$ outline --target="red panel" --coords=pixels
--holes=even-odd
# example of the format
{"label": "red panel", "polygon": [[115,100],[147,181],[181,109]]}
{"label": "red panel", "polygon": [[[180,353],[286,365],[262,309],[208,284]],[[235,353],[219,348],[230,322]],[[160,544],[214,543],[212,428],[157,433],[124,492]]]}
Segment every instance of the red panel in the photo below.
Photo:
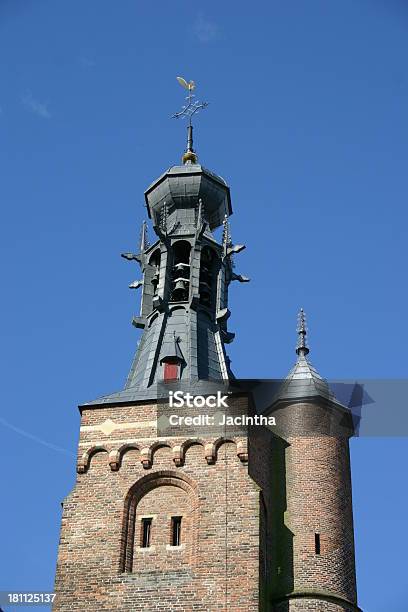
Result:
{"label": "red panel", "polygon": [[179,369],[179,365],[177,364],[168,363],[164,363],[164,381],[167,381],[178,380]]}

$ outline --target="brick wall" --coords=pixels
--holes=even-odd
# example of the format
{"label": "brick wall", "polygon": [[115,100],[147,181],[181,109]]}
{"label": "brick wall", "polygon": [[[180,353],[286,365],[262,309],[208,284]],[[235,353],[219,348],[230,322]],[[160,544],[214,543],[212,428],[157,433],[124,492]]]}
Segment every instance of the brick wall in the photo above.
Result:
{"label": "brick wall", "polygon": [[[82,414],[78,461],[78,475],[75,487],[64,503],[56,583],[57,596],[54,611],[61,612],[67,610],[133,610],[243,610],[254,611],[259,609],[259,488],[248,474],[245,436],[235,437],[228,443],[208,437],[199,441],[180,438],[158,438],[155,421],[157,408],[154,404],[133,406],[84,409]],[[170,547],[170,522],[173,515],[183,517],[181,547]],[[151,548],[140,548],[140,518],[152,516]],[[246,400],[239,398],[235,402],[240,413],[246,406]]]}
{"label": "brick wall", "polygon": [[[300,425],[296,435],[278,437],[265,428],[251,427],[247,435],[215,437],[207,433],[203,438],[160,437],[157,428],[157,405],[88,407],[82,411],[76,485],[64,502],[56,584],[55,612],[82,610],[88,611],[189,610],[214,611],[335,612],[356,610],[353,528],[348,438],[333,435],[332,420],[327,418],[327,406],[300,404],[285,407],[276,414],[282,423],[286,418]],[[183,516],[181,546],[170,547],[171,516]],[[141,520],[152,517],[151,547],[141,548]],[[330,423],[329,431],[310,436],[304,435],[311,416],[313,428],[326,420]],[[233,413],[240,414],[249,410],[246,397],[232,398]],[[320,554],[316,554],[315,533],[320,537]]]}
{"label": "brick wall", "polygon": [[280,542],[271,569],[272,598],[279,600],[279,596],[293,593],[293,598],[275,605],[275,612],[318,610],[356,610],[357,595],[356,590],[349,441],[342,414],[336,410],[331,412],[330,406],[313,403],[298,403],[286,406],[274,413],[281,424],[287,419],[291,426],[282,428],[289,434],[276,447],[276,487],[277,511],[274,524],[276,540]]}

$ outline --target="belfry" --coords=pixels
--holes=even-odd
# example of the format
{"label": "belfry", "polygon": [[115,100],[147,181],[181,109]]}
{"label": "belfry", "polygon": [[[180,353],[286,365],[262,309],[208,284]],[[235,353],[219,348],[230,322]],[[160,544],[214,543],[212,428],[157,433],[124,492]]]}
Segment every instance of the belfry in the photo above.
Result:
{"label": "belfry", "polygon": [[[164,406],[168,389],[186,389],[206,397],[228,388],[228,410],[233,416],[260,412],[253,390],[262,387],[261,381],[238,381],[233,375],[226,349],[236,335],[229,328],[228,288],[232,281],[246,283],[250,279],[236,272],[233,257],[246,247],[232,242],[229,218],[233,210],[227,181],[201,165],[193,146],[192,116],[207,105],[194,99],[194,83],[177,78],[188,92],[185,106],[175,117],[188,117],[187,144],[181,163],[168,169],[145,190],[145,203],[156,238],[150,245],[147,224],[143,221],[138,251],[122,253],[123,258],[138,266],[141,276],[129,286],[141,292],[140,313],[133,317],[133,324],[142,333],[124,388],[80,406],[81,421],[76,484],[64,501],[56,580],[54,611],[126,612],[148,610],[237,611],[357,611],[349,443],[354,428],[348,410],[340,404],[308,360],[304,311],[299,318],[297,361],[286,380],[263,391],[263,413],[275,415],[279,428],[257,426],[227,430],[209,426],[203,429],[167,428]],[[215,408],[206,421],[212,423],[217,413]],[[219,241],[213,232],[222,227]]]}
{"label": "belfry", "polygon": [[[235,335],[227,331],[228,307],[228,285],[233,280],[247,280],[232,271],[231,255],[241,247],[231,245],[228,217],[232,212],[229,188],[223,179],[199,165],[191,149],[184,155],[185,165],[172,167],[156,180],[145,192],[146,205],[157,239],[151,246],[147,243],[145,223],[142,228],[139,254],[124,253],[122,257],[139,262],[144,279],[133,284],[142,286],[142,302],[140,316],[134,317],[133,324],[144,330],[126,385],[125,393],[133,398],[135,393],[143,394],[160,380],[178,379],[188,381],[202,379],[228,379],[230,375],[228,359],[225,352],[225,344],[230,343]],[[222,224],[224,228],[222,245],[216,241],[212,232]],[[192,142],[192,127],[189,126],[189,147]]]}

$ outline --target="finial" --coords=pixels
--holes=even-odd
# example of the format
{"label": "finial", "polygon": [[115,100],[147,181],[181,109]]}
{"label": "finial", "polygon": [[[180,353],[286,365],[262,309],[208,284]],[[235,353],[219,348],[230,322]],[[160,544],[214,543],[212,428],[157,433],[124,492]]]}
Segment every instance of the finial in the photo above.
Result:
{"label": "finial", "polygon": [[189,122],[187,129],[187,147],[185,152],[183,155],[182,160],[184,164],[190,163],[194,164],[197,163],[198,158],[193,148],[193,134],[192,117],[202,109],[209,105],[207,102],[194,101],[195,95],[192,93],[195,88],[195,82],[191,80],[188,82],[182,77],[176,77],[179,84],[189,92],[186,98],[187,103],[183,105],[182,110],[171,116],[174,118],[188,118]]}
{"label": "finial", "polygon": [[298,337],[298,341],[296,351],[298,355],[306,356],[309,352],[309,348],[307,346],[306,336],[307,334],[306,319],[305,314],[303,308],[301,308],[298,317],[298,325],[297,329]]}
{"label": "finial", "polygon": [[140,252],[142,253],[150,246],[148,238],[147,225],[146,221],[143,221],[142,224],[140,235]]}
{"label": "finial", "polygon": [[232,242],[230,228],[228,216],[227,214],[224,215],[223,224],[223,229],[222,242],[225,254],[227,253],[227,249],[231,246]]}

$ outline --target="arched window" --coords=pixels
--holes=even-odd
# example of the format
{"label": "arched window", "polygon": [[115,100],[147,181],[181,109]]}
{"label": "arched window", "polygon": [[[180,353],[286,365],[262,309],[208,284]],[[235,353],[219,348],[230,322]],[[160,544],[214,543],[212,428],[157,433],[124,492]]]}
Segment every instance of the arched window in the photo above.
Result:
{"label": "arched window", "polygon": [[167,570],[173,570],[176,563],[178,567],[189,567],[194,561],[197,535],[198,515],[198,501],[194,484],[189,477],[170,471],[162,471],[142,477],[131,489],[126,499],[123,526],[120,561],[120,572]]}
{"label": "arched window", "polygon": [[171,302],[176,302],[187,301],[189,297],[190,277],[190,255],[191,247],[190,243],[184,240],[181,240],[174,243],[173,248],[173,263],[172,274],[171,297]]}
{"label": "arched window", "polygon": [[214,250],[207,246],[202,249],[200,263],[200,281],[199,285],[200,299],[201,304],[210,308],[213,306],[215,299],[215,288],[216,270],[217,258]]}
{"label": "arched window", "polygon": [[159,249],[156,249],[151,256],[149,260],[149,264],[153,269],[151,275],[151,282],[153,286],[153,295],[157,294],[160,276],[160,266],[161,254]]}

